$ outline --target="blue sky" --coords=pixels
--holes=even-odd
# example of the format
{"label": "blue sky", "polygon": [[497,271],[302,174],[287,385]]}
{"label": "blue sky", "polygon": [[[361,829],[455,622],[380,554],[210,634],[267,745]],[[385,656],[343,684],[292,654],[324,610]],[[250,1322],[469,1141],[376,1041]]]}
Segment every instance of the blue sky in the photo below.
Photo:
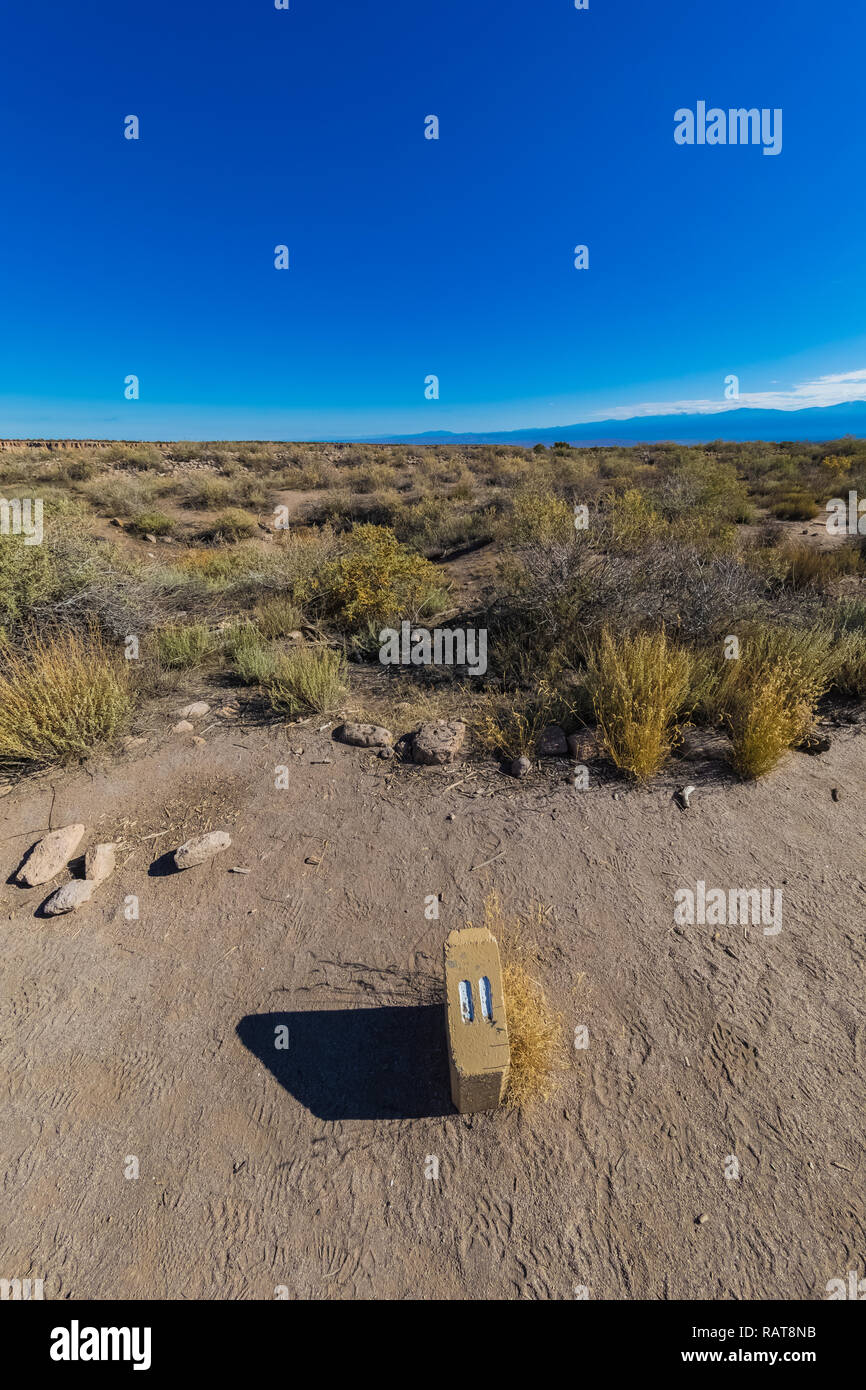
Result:
{"label": "blue sky", "polygon": [[[685,0],[591,0],[585,12],[568,0],[292,0],[286,12],[269,0],[48,2],[7,8],[2,24],[4,75],[1,91],[3,213],[0,250],[0,435],[146,438],[330,438],[429,430],[510,429],[671,410],[810,405],[866,397],[865,190],[861,100],[866,8],[849,0]],[[782,153],[767,157],[760,146],[675,144],[674,113],[702,101],[719,108],[782,109]],[[274,269],[274,246],[289,246],[290,270]],[[589,270],[574,270],[575,245],[589,246]],[[124,139],[124,117],[139,116],[140,139]],[[439,116],[440,139],[425,140],[425,116]],[[739,402],[723,398],[728,375],[739,376]],[[128,375],[139,377],[140,399],[123,398]],[[439,400],[424,399],[428,376],[439,377]]]}

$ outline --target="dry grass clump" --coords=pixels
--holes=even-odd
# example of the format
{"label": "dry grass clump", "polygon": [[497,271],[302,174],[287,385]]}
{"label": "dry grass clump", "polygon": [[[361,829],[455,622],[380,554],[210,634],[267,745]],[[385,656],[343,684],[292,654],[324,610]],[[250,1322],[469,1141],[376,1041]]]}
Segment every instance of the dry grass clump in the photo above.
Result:
{"label": "dry grass clump", "polygon": [[268,641],[257,626],[251,623],[241,623],[229,631],[225,641],[225,650],[237,675],[246,684],[264,686],[274,675],[281,653],[269,645]]}
{"label": "dry grass clump", "polygon": [[603,746],[614,764],[638,781],[645,781],[657,773],[666,761],[677,733],[676,721],[689,691],[693,665],[693,654],[669,640],[664,630],[617,635],[605,627],[587,652],[586,687],[591,700]]}
{"label": "dry grass clump", "polygon": [[751,779],[765,774],[777,764],[783,753],[802,740],[814,723],[817,704],[833,680],[835,661],[831,631],[816,628],[794,629],[763,627],[743,637],[740,660],[726,662],[717,699],[731,737],[733,766],[742,778]]}
{"label": "dry grass clump", "polygon": [[838,636],[833,651],[833,667],[832,684],[835,691],[844,697],[862,699],[866,696],[866,631],[844,631]]}
{"label": "dry grass clump", "polygon": [[860,566],[860,554],[855,546],[844,544],[831,549],[821,549],[805,544],[795,544],[780,548],[779,554],[785,563],[785,583],[794,590],[810,588],[827,589],[840,577],[856,574]]}
{"label": "dry grass clump", "polygon": [[292,717],[310,711],[324,714],[333,710],[343,699],[347,693],[345,657],[342,652],[322,646],[305,646],[280,657],[265,684],[268,697],[274,710],[285,713]]}
{"label": "dry grass clump", "polygon": [[93,631],[86,636],[70,630],[44,635],[31,634],[15,649],[6,640],[0,641],[0,763],[15,764],[62,762],[83,757],[102,741],[114,737],[131,712],[128,665]]}
{"label": "dry grass clump", "polygon": [[229,543],[250,539],[258,532],[258,520],[251,512],[239,507],[229,507],[219,513],[209,525],[201,531],[200,538],[208,541]]}
{"label": "dry grass clump", "polygon": [[185,669],[200,665],[215,651],[217,643],[206,623],[194,623],[185,625],[174,625],[161,628],[154,633],[154,640],[158,659],[162,666],[173,669]]}
{"label": "dry grass clump", "polygon": [[255,613],[257,624],[263,636],[269,640],[288,636],[292,632],[297,631],[306,620],[300,608],[286,595],[276,594],[263,600],[256,606]]}
{"label": "dry grass clump", "polygon": [[488,694],[480,696],[472,705],[469,716],[469,724],[474,740],[481,749],[501,758],[534,757],[539,736],[546,727],[559,723],[571,713],[569,703],[543,678],[532,695],[516,694]]}
{"label": "dry grass clump", "polygon": [[813,710],[808,700],[799,700],[792,696],[790,673],[782,664],[770,669],[765,673],[759,686],[737,691],[727,715],[732,747],[730,761],[743,779],[753,779],[763,775],[775,767],[781,756],[807,733],[813,721]]}
{"label": "dry grass clump", "polygon": [[139,536],[150,534],[157,537],[169,534],[174,528],[174,521],[170,516],[158,510],[140,511],[132,516],[128,526],[129,530]]}
{"label": "dry grass clump", "polygon": [[539,909],[528,919],[505,917],[498,894],[493,890],[484,903],[484,924],[497,939],[500,950],[511,1059],[510,1073],[504,1103],[514,1109],[550,1099],[556,1092],[561,1075],[567,1069],[563,1015],[549,1001],[537,977],[543,967],[540,939],[544,913]]}

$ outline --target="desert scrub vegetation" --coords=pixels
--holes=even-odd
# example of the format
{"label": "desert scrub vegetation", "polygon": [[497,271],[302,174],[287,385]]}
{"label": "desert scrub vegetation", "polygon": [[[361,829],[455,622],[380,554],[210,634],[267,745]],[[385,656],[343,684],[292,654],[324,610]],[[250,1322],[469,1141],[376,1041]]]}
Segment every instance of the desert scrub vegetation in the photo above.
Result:
{"label": "desert scrub vegetation", "polygon": [[38,609],[46,610],[87,587],[111,561],[111,554],[106,555],[95,542],[86,518],[79,507],[52,497],[45,500],[42,544],[25,545],[22,536],[0,534],[0,630],[12,630],[29,621]]}
{"label": "desert scrub vegetation", "polygon": [[295,717],[310,711],[323,714],[331,712],[340,704],[347,692],[347,671],[344,653],[322,645],[299,647],[279,657],[264,684],[268,698],[274,711]]}
{"label": "desert scrub vegetation", "polygon": [[320,576],[311,580],[309,591],[320,598],[324,612],[343,630],[349,632],[362,630],[369,624],[387,625],[403,619],[414,621],[434,617],[445,609],[447,602],[446,579],[432,563],[400,543],[389,528],[363,523],[353,528],[343,539],[342,552]]}
{"label": "desert scrub vegetation", "polygon": [[99,743],[113,738],[123,726],[132,710],[128,666],[94,629],[85,635],[68,630],[44,634],[30,633],[14,647],[7,638],[0,641],[0,764],[17,766],[69,761],[87,756]]}
{"label": "desert scrub vegetation", "polygon": [[252,538],[258,532],[258,521],[254,515],[242,508],[236,507],[229,507],[219,513],[199,534],[199,539],[214,542],[230,543]]}
{"label": "desert scrub vegetation", "polygon": [[488,928],[499,943],[511,1062],[504,1103],[513,1110],[550,1100],[556,1091],[566,1067],[564,1016],[550,1002],[540,981],[549,953],[544,946],[549,931],[540,907],[527,917],[505,916],[498,894],[494,891],[485,899],[483,925]]}
{"label": "desert scrub vegetation", "polygon": [[584,682],[590,698],[603,748],[614,764],[637,781],[646,781],[663,768],[677,735],[677,723],[690,689],[693,666],[692,652],[671,641],[664,630],[619,634],[605,627],[587,649]]}
{"label": "desert scrub vegetation", "polygon": [[217,647],[216,640],[207,624],[199,622],[182,625],[171,625],[157,629],[153,634],[154,648],[160,665],[168,669],[190,669],[201,665],[213,654]]}
{"label": "desert scrub vegetation", "polygon": [[257,604],[255,611],[255,618],[259,629],[264,637],[270,640],[286,637],[291,633],[298,631],[307,621],[300,608],[291,598],[284,594],[275,594],[264,599]]}
{"label": "desert scrub vegetation", "polygon": [[534,692],[487,692],[476,698],[471,707],[469,726],[474,742],[480,749],[504,760],[525,756],[531,758],[535,755],[540,734],[550,725],[569,725],[574,707],[567,695],[542,679]]}
{"label": "desert scrub vegetation", "polygon": [[150,533],[157,537],[170,534],[174,529],[174,521],[170,516],[158,510],[136,512],[128,522],[128,531],[142,537]]}
{"label": "desert scrub vegetation", "polygon": [[833,682],[836,661],[832,630],[826,627],[799,628],[762,626],[743,635],[739,660],[725,662],[716,695],[717,708],[731,738],[731,762],[740,777],[753,780],[771,770],[786,751],[804,739],[814,724],[818,703]]}
{"label": "desert scrub vegetation", "polygon": [[534,487],[522,487],[514,496],[511,509],[501,519],[497,532],[502,539],[514,545],[543,545],[553,542],[561,543],[569,540],[574,530],[574,510],[564,499],[549,492],[543,492]]}
{"label": "desert scrub vegetation", "polygon": [[255,623],[244,621],[227,630],[224,641],[224,650],[236,674],[244,684],[265,687],[274,674],[282,652],[270,643]]}

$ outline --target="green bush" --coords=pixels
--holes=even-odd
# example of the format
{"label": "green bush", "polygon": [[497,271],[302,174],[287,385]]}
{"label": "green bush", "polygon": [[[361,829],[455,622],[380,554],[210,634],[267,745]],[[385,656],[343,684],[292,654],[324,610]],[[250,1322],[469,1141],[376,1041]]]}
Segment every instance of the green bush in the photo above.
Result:
{"label": "green bush", "polygon": [[279,659],[272,674],[266,682],[266,690],[273,708],[292,717],[311,711],[324,714],[332,711],[343,699],[347,691],[345,658],[342,653],[326,647],[300,647]]}
{"label": "green bush", "polygon": [[445,608],[447,597],[441,573],[432,563],[400,544],[390,528],[367,524],[354,527],[345,538],[343,552],[320,577],[311,581],[310,592],[321,596],[325,610],[346,631],[362,630],[369,624],[391,625],[404,619],[414,621],[434,616]]}
{"label": "green bush", "polygon": [[12,648],[7,641],[0,641],[0,763],[16,765],[61,762],[83,757],[101,742],[115,736],[131,712],[128,664],[107,648],[95,631],[86,636],[70,631],[44,635],[30,635],[19,648]]}
{"label": "green bush", "polygon": [[137,512],[128,523],[128,529],[137,535],[142,536],[149,534],[159,537],[170,533],[174,528],[174,522],[171,517],[157,510]]}
{"label": "green bush", "polygon": [[191,668],[201,664],[216,650],[216,642],[209,628],[203,622],[194,624],[169,626],[159,629],[154,633],[157,655],[161,665],[175,669]]}

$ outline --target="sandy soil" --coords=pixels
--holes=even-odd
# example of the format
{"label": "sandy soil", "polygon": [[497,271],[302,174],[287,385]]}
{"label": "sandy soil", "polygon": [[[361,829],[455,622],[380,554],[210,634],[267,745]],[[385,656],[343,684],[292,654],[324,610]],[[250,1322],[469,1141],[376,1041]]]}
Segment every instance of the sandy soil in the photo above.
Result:
{"label": "sandy soil", "polygon": [[[731,783],[704,749],[647,791],[627,791],[606,775],[575,792],[568,763],[549,763],[524,784],[492,769],[405,770],[334,742],[316,724],[270,729],[224,718],[202,746],[159,732],[117,762],[23,782],[1,801],[3,975],[0,990],[1,1275],[44,1277],[46,1298],[272,1298],[279,1285],[293,1298],[573,1298],[581,1285],[595,1298],[824,1298],[826,1282],[864,1264],[863,1101],[866,738],[843,727],[824,757],[795,756],[754,788]],[[528,1112],[459,1117],[449,1105],[438,983],[444,934],[480,912],[493,885],[508,909],[546,907],[545,986],[573,1028],[588,1025],[589,1049],[574,1052],[556,1100]],[[77,914],[52,920],[35,915],[48,892],[5,882],[39,833],[81,818],[88,840],[123,838],[118,871]],[[673,926],[673,892],[698,881],[727,887],[782,887],[783,929],[773,937],[756,928]],[[170,875],[164,856],[190,833],[227,827],[234,845],[210,866]],[[680,810],[671,793],[687,779],[699,784],[690,811]],[[439,921],[425,919],[425,895],[442,894]],[[273,1050],[274,1026],[289,1025],[289,1052]],[[290,789],[274,789],[275,765],[290,767]],[[123,916],[128,894],[139,898],[138,920]],[[729,1154],[739,1159],[740,1179],[724,1176]],[[425,1177],[429,1155],[439,1158],[439,1180]],[[138,1180],[123,1176],[130,1155],[139,1160]]]}

